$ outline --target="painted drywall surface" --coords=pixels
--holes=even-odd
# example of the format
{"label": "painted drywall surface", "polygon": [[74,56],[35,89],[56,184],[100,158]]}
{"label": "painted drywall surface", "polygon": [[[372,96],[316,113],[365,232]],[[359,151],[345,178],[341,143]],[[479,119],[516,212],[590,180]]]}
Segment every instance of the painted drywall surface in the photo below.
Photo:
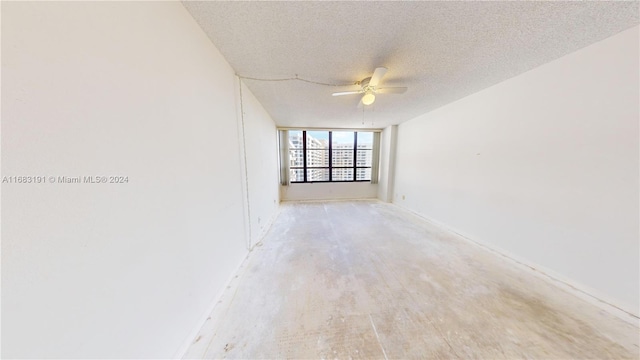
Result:
{"label": "painted drywall surface", "polygon": [[244,149],[246,157],[247,170],[246,174],[247,182],[247,187],[245,191],[248,195],[249,204],[247,214],[251,226],[249,236],[251,240],[250,245],[254,245],[261,240],[273,220],[279,205],[279,176],[277,131],[275,123],[266,111],[246,86],[242,83],[242,98],[238,108],[244,112],[244,116],[239,114],[241,126],[244,130]]}
{"label": "painted drywall surface", "polygon": [[600,297],[637,314],[638,310],[639,280],[639,212],[638,57],[639,29],[635,27],[490,88],[405,123],[399,126],[394,202],[421,215],[444,224],[476,241],[485,243],[548,269]]}
{"label": "painted drywall surface", "polygon": [[390,201],[387,196],[388,194],[388,181],[391,174],[389,173],[390,153],[391,146],[390,142],[391,138],[391,126],[384,128],[380,135],[380,170],[378,186],[378,192],[377,196],[379,200],[386,202]]}
{"label": "painted drywall surface", "polygon": [[288,186],[281,186],[281,200],[285,201],[306,200],[327,200],[350,199],[372,199],[377,197],[378,189],[378,185],[367,182],[346,182],[342,183],[293,183]]}
{"label": "painted drywall surface", "polygon": [[[13,2],[2,4],[2,176],[54,176],[56,183],[32,184],[2,184],[2,210],[2,356],[8,358],[168,358],[176,355],[190,334],[196,332],[210,306],[247,253],[243,213],[241,164],[237,109],[238,87],[234,72],[179,2]],[[126,175],[129,182],[122,184],[59,184],[58,176],[96,176]]]}
{"label": "painted drywall surface", "polygon": [[393,198],[393,187],[395,168],[395,164],[397,132],[398,125],[393,125],[384,129],[381,134],[380,155],[380,174],[378,186],[378,199],[385,202],[392,202]]}

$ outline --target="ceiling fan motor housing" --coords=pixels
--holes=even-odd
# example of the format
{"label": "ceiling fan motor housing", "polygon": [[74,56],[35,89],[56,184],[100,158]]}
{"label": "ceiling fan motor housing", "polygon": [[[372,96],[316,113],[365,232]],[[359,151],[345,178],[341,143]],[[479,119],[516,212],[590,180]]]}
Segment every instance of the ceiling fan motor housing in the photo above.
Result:
{"label": "ceiling fan motor housing", "polygon": [[369,87],[369,82],[370,84],[371,77],[368,77],[358,82],[358,86],[359,84],[363,89],[363,90]]}

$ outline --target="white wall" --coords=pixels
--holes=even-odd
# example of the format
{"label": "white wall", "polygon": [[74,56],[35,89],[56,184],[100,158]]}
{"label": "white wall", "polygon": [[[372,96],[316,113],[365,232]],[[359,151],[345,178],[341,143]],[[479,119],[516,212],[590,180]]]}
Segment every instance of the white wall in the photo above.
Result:
{"label": "white wall", "polygon": [[285,201],[308,200],[330,200],[353,199],[372,199],[377,197],[378,189],[378,185],[367,182],[347,182],[343,183],[294,183],[287,186],[281,186],[281,200]]}
{"label": "white wall", "polygon": [[380,136],[380,171],[378,187],[378,199],[385,202],[392,202],[393,198],[394,176],[396,159],[395,161],[397,146],[397,125],[392,125],[383,130]]}
{"label": "white wall", "polygon": [[[234,72],[179,2],[2,2],[2,176],[48,176],[128,175],[127,184],[2,184],[2,358],[168,358],[178,354],[203,321],[210,307],[247,253],[243,207],[243,183],[237,103],[239,86]],[[277,182],[276,177],[255,164],[259,148],[266,163],[275,163],[276,150],[267,139],[247,147],[249,179],[265,175],[265,184]],[[258,104],[249,99],[250,119],[245,138],[253,139],[257,131],[273,131]],[[278,186],[265,186],[264,199],[254,195],[249,184],[251,206],[259,216],[267,218]]]}
{"label": "white wall", "polygon": [[[244,136],[243,141],[245,142],[247,171],[245,175],[247,181],[245,191],[248,196],[249,204],[245,208],[247,217],[251,226],[249,234],[251,246],[255,245],[265,234],[275,217],[279,204],[279,176],[277,130],[274,122],[266,111],[247,87],[243,83],[242,94],[242,105],[237,107],[244,110],[244,118],[239,113],[240,125],[244,130]],[[244,156],[241,163],[244,167]]]}
{"label": "white wall", "polygon": [[405,123],[399,126],[395,197],[394,202],[423,216],[444,224],[474,240],[485,243],[538,265],[598,296],[637,314],[639,305],[639,104],[639,28],[635,27],[521,75]]}

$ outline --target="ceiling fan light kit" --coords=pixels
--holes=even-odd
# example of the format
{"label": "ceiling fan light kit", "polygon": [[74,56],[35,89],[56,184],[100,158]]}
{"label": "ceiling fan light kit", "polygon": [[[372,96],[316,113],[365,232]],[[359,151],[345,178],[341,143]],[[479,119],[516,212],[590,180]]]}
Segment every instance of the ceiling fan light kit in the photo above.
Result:
{"label": "ceiling fan light kit", "polygon": [[331,95],[334,96],[339,96],[357,94],[363,94],[360,102],[364,105],[369,105],[373,104],[376,98],[376,94],[381,93],[393,93],[398,94],[406,92],[407,88],[405,87],[379,88],[377,86],[382,78],[387,73],[387,68],[383,67],[377,67],[374,72],[373,75],[355,83],[356,84],[361,86],[361,89],[356,91],[336,92]]}
{"label": "ceiling fan light kit", "polygon": [[373,91],[371,90],[367,90],[369,91],[366,91],[362,98],[362,103],[365,105],[372,105],[375,100],[375,95]]}

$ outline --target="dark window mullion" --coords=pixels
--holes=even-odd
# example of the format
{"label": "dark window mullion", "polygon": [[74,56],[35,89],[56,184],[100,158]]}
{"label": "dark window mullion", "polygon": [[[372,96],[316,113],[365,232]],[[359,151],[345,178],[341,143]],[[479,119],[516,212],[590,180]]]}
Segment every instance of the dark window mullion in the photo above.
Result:
{"label": "dark window mullion", "polygon": [[354,132],[354,141],[353,148],[354,146],[353,163],[353,181],[356,181],[357,177],[356,175],[357,155],[357,132]]}
{"label": "dark window mullion", "polygon": [[302,138],[303,144],[303,182],[307,182],[307,146],[306,135],[306,131],[303,131],[303,140]]}
{"label": "dark window mullion", "polygon": [[329,171],[329,179],[330,183],[333,179],[332,178],[332,131],[329,131],[329,153],[328,157],[329,167],[328,173]]}

